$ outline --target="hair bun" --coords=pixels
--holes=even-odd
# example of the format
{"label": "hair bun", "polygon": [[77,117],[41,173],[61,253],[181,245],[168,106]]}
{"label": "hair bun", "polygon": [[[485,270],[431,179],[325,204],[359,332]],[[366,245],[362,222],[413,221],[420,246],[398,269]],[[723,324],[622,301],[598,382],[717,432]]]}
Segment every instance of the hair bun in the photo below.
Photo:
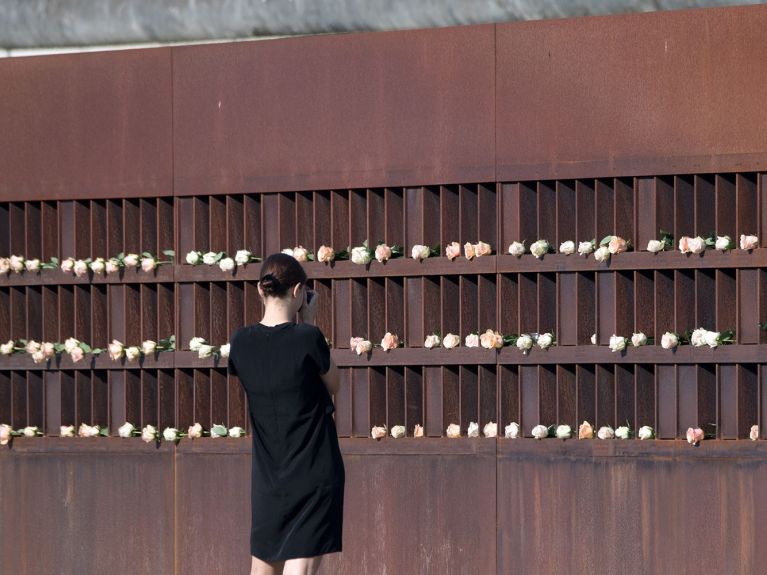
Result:
{"label": "hair bun", "polygon": [[279,294],[282,290],[282,286],[278,279],[273,274],[267,273],[260,279],[259,283],[263,291],[267,295]]}

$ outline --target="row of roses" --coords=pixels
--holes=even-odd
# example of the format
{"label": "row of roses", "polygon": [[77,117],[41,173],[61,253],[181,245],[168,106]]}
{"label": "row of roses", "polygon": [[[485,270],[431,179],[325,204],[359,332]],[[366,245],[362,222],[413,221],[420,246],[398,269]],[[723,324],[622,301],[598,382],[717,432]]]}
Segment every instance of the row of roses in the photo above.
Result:
{"label": "row of roses", "polygon": [[[245,429],[237,426],[229,428],[222,424],[216,424],[207,432],[200,423],[196,423],[188,428],[187,432],[181,432],[177,428],[167,427],[160,433],[156,426],[146,425],[141,431],[132,424],[127,422],[117,429],[118,437],[125,438],[140,436],[146,442],[158,441],[162,439],[166,441],[175,442],[184,437],[192,439],[208,436],[215,438],[225,437],[240,438],[246,435]],[[75,425],[60,426],[60,437],[76,437],[89,438],[102,436],[107,438],[110,434],[108,428],[97,425],[89,425],[82,422],[75,434]],[[14,436],[35,437],[44,435],[37,426],[30,426],[17,430],[6,424],[0,424],[0,445],[6,445]]]}
{"label": "row of roses", "polygon": [[[680,345],[687,344],[697,347],[707,346],[713,349],[721,345],[734,343],[735,330],[727,330],[723,332],[711,331],[701,327],[681,334],[667,331],[661,336],[661,347],[665,349],[673,349]],[[630,342],[633,347],[638,347],[649,344],[650,340],[643,332],[633,333],[630,339],[626,337],[613,334],[609,340],[609,349],[614,352],[621,352],[625,350]],[[591,338],[592,344],[596,345],[597,341],[596,333]]]}
{"label": "row of roses", "polygon": [[69,257],[61,261],[54,256],[47,262],[42,262],[38,259],[27,259],[22,255],[13,255],[8,258],[0,258],[0,275],[12,272],[18,273],[27,272],[38,272],[43,269],[54,269],[58,268],[67,273],[72,273],[78,277],[82,277],[91,272],[97,275],[118,273],[123,268],[140,268],[146,272],[152,272],[158,265],[171,264],[176,253],[172,250],[164,250],[163,254],[169,258],[166,262],[150,252],[144,252],[140,255],[133,253],[126,254],[122,253],[106,259],[101,257],[81,259]]}
{"label": "row of roses", "polygon": [[[588,421],[584,421],[579,427],[577,437],[583,440],[597,438],[601,440],[617,439],[626,440],[635,437],[641,440],[655,439],[655,430],[650,426],[642,426],[635,434],[629,425],[613,428],[609,426],[602,426],[596,431]],[[561,439],[569,439],[574,437],[573,429],[568,424],[545,426],[539,424],[532,428],[531,435],[536,439],[540,440],[549,437],[555,437]],[[686,433],[686,439],[691,445],[696,445],[707,436],[702,429],[690,427]],[[519,424],[513,422],[504,427],[504,438],[519,439],[521,430]],[[483,427],[482,434],[488,438],[498,437],[498,425],[494,422],[489,422]],[[446,430],[446,437],[451,438],[458,438],[462,437],[460,425],[454,424],[449,424]],[[387,427],[383,426],[373,426],[371,430],[371,437],[375,439],[383,439],[387,434]],[[398,439],[406,436],[406,428],[402,425],[394,425],[390,431],[391,437]],[[475,422],[470,422],[467,431],[467,437],[475,438],[480,436],[479,424]],[[759,438],[759,425],[752,425],[749,436],[754,441]],[[413,437],[424,437],[424,431],[422,425],[416,424],[413,431]]]}
{"label": "row of roses", "polygon": [[152,340],[144,340],[141,345],[128,346],[115,339],[107,345],[107,349],[95,348],[73,337],[66,339],[64,343],[56,342],[40,342],[22,339],[9,341],[0,345],[0,355],[8,356],[17,353],[26,353],[30,355],[35,363],[42,363],[62,354],[68,354],[73,362],[78,362],[84,358],[85,354],[91,354],[95,357],[107,352],[112,360],[117,361],[124,357],[129,361],[135,361],[143,357],[166,351],[175,351],[175,335],[156,342]]}
{"label": "row of roses", "polygon": [[[483,347],[487,349],[497,349],[508,345],[515,346],[525,354],[535,345],[545,350],[555,344],[553,333],[539,334],[535,333],[518,335],[503,335],[496,331],[489,329],[482,334],[472,333],[466,336],[464,345],[470,348]],[[350,337],[350,350],[359,355],[372,352],[373,347],[377,346],[387,351],[404,346],[397,335],[387,332],[379,344],[374,345],[371,341],[361,337]],[[441,346],[447,349],[451,349],[460,346],[460,338],[457,334],[449,333],[442,338],[438,333],[432,333],[425,338],[423,348],[431,349]]]}

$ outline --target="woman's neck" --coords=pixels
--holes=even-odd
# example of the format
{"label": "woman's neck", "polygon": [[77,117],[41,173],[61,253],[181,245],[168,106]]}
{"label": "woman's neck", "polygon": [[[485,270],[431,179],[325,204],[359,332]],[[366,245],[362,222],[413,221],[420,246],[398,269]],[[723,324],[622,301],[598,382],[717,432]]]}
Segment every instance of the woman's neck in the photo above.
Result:
{"label": "woman's neck", "polygon": [[268,326],[272,326],[289,322],[294,321],[294,314],[291,314],[290,305],[283,305],[278,301],[266,303],[264,314],[262,318],[261,323]]}

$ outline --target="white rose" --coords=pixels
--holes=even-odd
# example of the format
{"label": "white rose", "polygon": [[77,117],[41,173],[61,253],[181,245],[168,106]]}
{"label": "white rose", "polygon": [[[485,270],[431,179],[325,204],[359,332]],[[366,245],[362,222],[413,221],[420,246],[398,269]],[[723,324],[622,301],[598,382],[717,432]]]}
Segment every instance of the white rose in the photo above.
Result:
{"label": "white rose", "polygon": [[105,262],[103,258],[97,258],[91,262],[89,267],[93,272],[97,274],[101,274],[105,271],[106,267]]}
{"label": "white rose", "polygon": [[351,253],[351,261],[358,265],[367,265],[372,260],[369,249],[363,246],[353,247]]}
{"label": "white rose", "polygon": [[237,251],[234,258],[235,262],[239,265],[245,265],[249,263],[252,253],[248,250],[243,249]]}
{"label": "white rose", "polygon": [[430,254],[430,250],[428,246],[417,244],[412,247],[411,253],[412,259],[420,260],[428,258]]}
{"label": "white rose", "polygon": [[13,340],[9,340],[8,342],[1,345],[0,346],[0,355],[10,355],[13,353],[15,345]]}
{"label": "white rose", "polygon": [[448,438],[460,438],[461,435],[460,430],[460,426],[456,424],[452,423],[448,425],[446,430],[446,434]]}
{"label": "white rose", "polygon": [[198,351],[201,345],[205,344],[205,339],[200,337],[194,337],[190,340],[189,345],[189,347],[191,351]]}
{"label": "white rose", "polygon": [[361,355],[369,353],[372,351],[373,346],[371,341],[362,338],[358,338],[353,348],[353,349],[357,355]]}
{"label": "white rose", "polygon": [[594,253],[594,257],[596,261],[601,262],[605,262],[610,259],[611,253],[607,246],[600,246]]}
{"label": "white rose", "polygon": [[519,437],[519,430],[520,432],[519,424],[513,422],[506,426],[505,427],[505,438],[515,439]]}
{"label": "white rose", "polygon": [[26,260],[25,263],[25,267],[27,271],[34,272],[39,271],[40,267],[40,260],[38,259],[34,259],[30,260]]}
{"label": "white rose", "polygon": [[32,358],[34,363],[37,364],[44,362],[46,358],[44,353],[41,351],[37,351],[33,353],[32,354]]}
{"label": "white rose", "polygon": [[145,355],[151,355],[155,353],[157,348],[157,343],[152,340],[147,340],[143,342],[141,346],[142,350]]}
{"label": "white rose", "polygon": [[[309,253],[307,249],[301,246],[296,246],[292,251],[292,255],[297,261],[302,262],[307,262],[308,260]],[[324,254],[327,255],[327,252]],[[318,261],[322,261],[321,259]]]}
{"label": "white rose", "polygon": [[643,332],[633,333],[631,340],[633,346],[636,347],[642,346],[647,344],[647,336]]}
{"label": "white rose", "polygon": [[21,273],[25,268],[24,257],[20,256],[12,255],[10,258],[10,269],[17,273]]}
{"label": "white rose", "polygon": [[245,430],[241,427],[237,426],[229,429],[228,433],[230,437],[235,438],[240,438],[244,436],[245,434]]}
{"label": "white rose", "polygon": [[539,335],[536,342],[538,346],[542,349],[546,349],[552,346],[554,341],[553,334],[548,332]]}
{"label": "white rose", "polygon": [[131,346],[126,348],[125,349],[125,356],[128,361],[134,361],[140,358],[141,354],[140,348],[136,346]]}
{"label": "white rose", "polygon": [[163,431],[163,439],[166,441],[175,441],[179,439],[178,430],[175,428],[166,427]]}
{"label": "white rose", "polygon": [[460,346],[460,337],[455,334],[449,333],[442,339],[442,346],[448,349],[451,349]]}
{"label": "white rose", "polygon": [[187,263],[191,265],[196,265],[200,264],[201,256],[200,252],[194,250],[187,253],[185,258]]}
{"label": "white rose", "polygon": [[757,425],[752,425],[751,429],[750,430],[749,436],[752,441],[757,441],[759,438],[759,426]]}
{"label": "white rose", "polygon": [[197,438],[201,438],[203,435],[203,429],[200,423],[196,423],[189,427],[187,433],[187,437],[192,439]]}
{"label": "white rose", "polygon": [[604,440],[608,439],[612,439],[615,437],[615,433],[613,429],[609,426],[603,426],[598,430],[597,435],[598,438]]}
{"label": "white rose", "polygon": [[658,240],[650,240],[647,245],[647,251],[654,253],[658,252],[663,251],[664,247],[664,243]]}
{"label": "white rose", "polygon": [[286,248],[282,250],[281,253],[293,257],[294,253],[294,250],[291,248]]}
{"label": "white rose", "polygon": [[22,430],[22,434],[26,437],[35,437],[37,436],[39,431],[37,426],[27,426]]}
{"label": "white rose", "polygon": [[575,253],[576,247],[574,241],[566,241],[561,243],[559,247],[559,252],[566,255],[570,255]]}
{"label": "white rose", "polygon": [[209,358],[213,353],[213,346],[207,344],[203,344],[198,348],[197,352],[200,359]]}
{"label": "white rose", "polygon": [[210,437],[215,438],[226,437],[228,433],[227,427],[222,424],[214,424],[210,431]]}
{"label": "white rose", "polygon": [[572,428],[568,425],[558,425],[555,432],[557,438],[563,439],[567,439],[571,438],[572,434]]}
{"label": "white rose", "polygon": [[665,332],[661,339],[661,344],[662,348],[667,349],[672,349],[678,346],[678,337],[676,334],[669,332]]}
{"label": "white rose", "polygon": [[10,269],[10,261],[9,259],[4,257],[0,257],[0,275],[6,274],[9,273]]}
{"label": "white rose", "polygon": [[626,426],[622,426],[615,429],[614,434],[616,438],[621,439],[629,439],[630,437],[630,429]]}
{"label": "white rose", "polygon": [[132,253],[125,256],[124,255],[123,262],[126,267],[134,267],[138,266],[140,258],[138,254]]}
{"label": "white rose", "polygon": [[149,272],[153,270],[157,267],[157,260],[153,257],[146,257],[141,259],[141,267],[144,272]]}
{"label": "white rose", "polygon": [[758,237],[754,235],[741,235],[739,243],[740,243],[740,249],[745,250],[752,250],[758,248]]}
{"label": "white rose", "polygon": [[517,257],[521,257],[526,251],[524,243],[516,241],[511,243],[508,249],[508,253],[512,255]]}
{"label": "white rose", "polygon": [[108,352],[111,359],[115,361],[119,360],[123,355],[124,351],[124,347],[122,343],[115,339],[108,345]]}
{"label": "white rose", "polygon": [[74,425],[65,426],[63,425],[61,426],[60,427],[60,437],[74,437]]}
{"label": "white rose", "polygon": [[87,274],[88,268],[88,264],[83,260],[78,260],[74,262],[73,269],[74,272],[77,277],[81,277]]}
{"label": "white rose", "polygon": [[715,249],[723,251],[730,249],[732,245],[732,241],[730,237],[725,235],[726,236],[717,236],[715,244]]}
{"label": "white rose", "polygon": [[124,438],[128,438],[132,437],[133,433],[135,430],[135,426],[128,422],[126,422],[118,428],[118,433],[119,437]]}
{"label": "white rose", "polygon": [[586,256],[594,251],[594,242],[590,241],[586,241],[584,242],[579,242],[578,247],[578,254]]}
{"label": "white rose", "polygon": [[619,352],[625,350],[626,346],[626,338],[621,336],[611,335],[609,342],[609,347],[611,351],[615,352]]}
{"label": "white rose", "polygon": [[533,345],[533,340],[531,336],[526,334],[522,334],[517,338],[516,345],[519,350],[525,353],[531,349]]}
{"label": "white rose", "polygon": [[468,334],[465,339],[465,347],[470,348],[479,347],[480,343],[479,334]]}
{"label": "white rose", "polygon": [[688,239],[688,248],[691,253],[700,253],[706,250],[706,246],[705,241],[702,237],[698,236],[697,237]]}
{"label": "white rose", "polygon": [[227,358],[229,357],[230,349],[230,344],[229,343],[222,345],[219,349],[219,353],[222,358]]}
{"label": "white rose", "polygon": [[105,271],[109,274],[118,273],[120,268],[120,263],[118,259],[114,258],[110,258],[105,265]]}
{"label": "white rose", "polygon": [[439,335],[433,334],[428,336],[427,336],[424,343],[424,348],[431,349],[440,345],[440,340]]}
{"label": "white rose", "polygon": [[203,253],[202,259],[204,264],[209,265],[213,265],[217,262],[218,256],[218,254],[214,252],[208,252],[204,254]]}
{"label": "white rose", "polygon": [[392,437],[396,439],[401,438],[406,436],[406,428],[402,425],[396,425],[391,428],[390,433]]}
{"label": "white rose", "polygon": [[74,349],[79,347],[80,341],[72,337],[67,339],[66,339],[64,343],[64,348],[67,353],[71,353]]}
{"label": "white rose", "polygon": [[227,272],[232,271],[235,267],[235,261],[231,258],[227,257],[220,260],[219,262],[219,266],[222,271]]}
{"label": "white rose", "polygon": [[148,443],[152,441],[156,440],[157,435],[157,431],[155,427],[151,425],[146,425],[142,430],[141,436],[142,440]]}
{"label": "white rose", "polygon": [[12,438],[13,434],[13,429],[9,425],[5,424],[0,424],[0,445],[7,445]]}
{"label": "white rose", "polygon": [[477,437],[479,437],[479,427],[478,423],[474,422],[470,422],[470,423],[467,430],[467,436],[472,438]]}
{"label": "white rose", "polygon": [[595,333],[591,336],[590,340],[592,344],[593,345],[597,345],[598,340],[597,339],[597,334]]}
{"label": "white rose", "polygon": [[704,340],[706,345],[707,345],[711,348],[716,348],[719,344],[720,332],[706,331],[704,335]]}
{"label": "white rose", "polygon": [[654,438],[654,431],[652,427],[648,426],[643,426],[638,430],[637,437],[641,440],[645,440]]}
{"label": "white rose", "polygon": [[60,266],[61,270],[67,273],[73,272],[75,261],[73,257],[68,257],[62,261]]}
{"label": "white rose", "polygon": [[696,328],[692,333],[690,337],[690,344],[695,347],[702,347],[706,345],[706,330],[703,328]]}
{"label": "white rose", "polygon": [[546,426],[538,424],[532,429],[532,433],[533,437],[540,440],[541,439],[548,437],[548,429]]}
{"label": "white rose", "polygon": [[550,247],[549,242],[543,239],[539,239],[530,246],[530,251],[536,258],[541,259],[549,251]]}
{"label": "white rose", "polygon": [[484,436],[490,438],[497,437],[497,424],[494,422],[488,422],[483,428],[483,432]]}

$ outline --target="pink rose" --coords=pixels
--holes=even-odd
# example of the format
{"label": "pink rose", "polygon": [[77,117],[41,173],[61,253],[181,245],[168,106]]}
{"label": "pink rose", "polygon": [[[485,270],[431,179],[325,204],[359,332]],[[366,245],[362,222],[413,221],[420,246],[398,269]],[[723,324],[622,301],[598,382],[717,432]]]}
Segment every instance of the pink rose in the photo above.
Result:
{"label": "pink rose", "polygon": [[203,435],[203,431],[202,427],[200,423],[196,423],[188,428],[187,437],[192,439],[197,438],[201,438]]}
{"label": "pink rose", "polygon": [[375,250],[375,256],[376,260],[382,263],[388,260],[392,257],[392,248],[385,244],[379,244]]}
{"label": "pink rose", "polygon": [[384,426],[374,426],[371,430],[371,437],[375,439],[381,439],[385,437],[387,432],[386,431],[386,427]]}
{"label": "pink rose", "polygon": [[594,435],[594,430],[592,425],[588,421],[584,421],[579,427],[578,434],[578,439],[593,439]]}
{"label": "pink rose", "polygon": [[474,245],[468,242],[463,246],[464,248],[464,254],[466,258],[470,260],[474,258],[476,254],[475,253]]}
{"label": "pink rose", "polygon": [[626,240],[618,236],[613,236],[608,245],[608,249],[611,254],[616,254],[621,253],[627,251],[628,247]]}
{"label": "pink rose", "polygon": [[417,424],[416,424],[414,428],[413,436],[416,437],[423,437],[424,435],[424,429],[421,425]]}
{"label": "pink rose", "polygon": [[69,257],[62,261],[61,266],[61,270],[67,273],[69,273],[73,272],[75,261],[73,258]]}
{"label": "pink rose", "polygon": [[383,338],[381,342],[381,347],[387,351],[399,347],[399,340],[397,335],[387,332]]}
{"label": "pink rose", "polygon": [[481,241],[474,245],[474,250],[476,257],[486,256],[492,254],[492,247],[488,244]]}
{"label": "pink rose", "polygon": [[451,242],[446,248],[446,257],[452,260],[459,256],[461,252],[461,248],[459,242]]}
{"label": "pink rose", "polygon": [[755,441],[759,439],[759,426],[757,425],[753,425],[750,430],[749,436],[751,440]]}
{"label": "pink rose", "polygon": [[70,352],[70,356],[73,362],[77,362],[83,359],[84,355],[84,352],[82,348],[78,347],[76,347]]}
{"label": "pink rose", "polygon": [[758,247],[758,237],[753,235],[740,235],[740,249],[745,250],[752,250]]}
{"label": "pink rose", "polygon": [[697,445],[700,441],[704,439],[704,433],[702,429],[698,428],[693,428],[689,427],[686,433],[686,438],[688,442],[693,445]]}
{"label": "pink rose", "polygon": [[144,272],[150,272],[156,268],[156,260],[151,257],[146,257],[141,259],[141,267]]}
{"label": "pink rose", "polygon": [[480,338],[478,334],[471,334],[466,336],[465,341],[465,346],[468,347],[479,347],[480,343]]}
{"label": "pink rose", "polygon": [[689,242],[690,238],[686,236],[684,236],[680,238],[679,243],[679,251],[682,253],[690,253]]}
{"label": "pink rose", "polygon": [[328,246],[322,245],[317,251],[317,261],[324,263],[329,263],[335,259],[335,254],[334,249]]}

